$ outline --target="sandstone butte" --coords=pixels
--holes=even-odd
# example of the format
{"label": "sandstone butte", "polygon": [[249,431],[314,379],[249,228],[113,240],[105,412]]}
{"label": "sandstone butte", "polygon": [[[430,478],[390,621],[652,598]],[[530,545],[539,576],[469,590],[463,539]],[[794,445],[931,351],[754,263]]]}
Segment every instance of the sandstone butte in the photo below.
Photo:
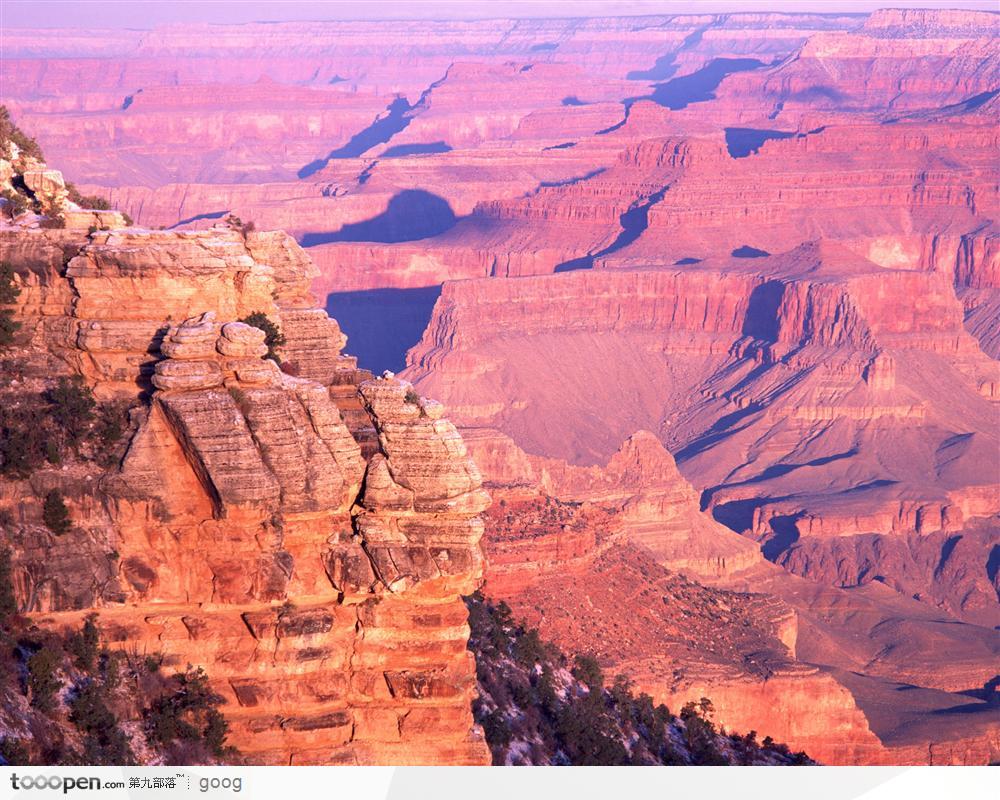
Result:
{"label": "sandstone butte", "polygon": [[[229,212],[292,233],[319,268],[312,283],[368,368],[407,363],[403,378],[445,403],[494,500],[484,515],[485,588],[570,651],[588,650],[671,706],[708,694],[726,727],[769,734],[827,763],[985,763],[1000,752],[1000,712],[989,704],[1000,648],[998,591],[1000,263],[997,234],[998,15],[989,13],[887,9],[868,15],[748,14],[576,20],[428,22],[402,29],[375,23],[178,26],[146,32],[18,32],[7,37],[3,71],[14,116],[85,191],[100,192],[145,226],[177,226],[163,241],[232,236],[210,228]],[[132,390],[136,366],[157,360],[142,348],[73,358],[107,392]],[[358,409],[356,377],[330,390],[366,459],[373,451],[372,421]],[[235,307],[222,282],[206,279],[199,291],[219,301],[176,311],[172,323],[215,309],[218,328],[255,308]],[[150,274],[148,343],[165,324],[155,295],[186,291],[189,275],[171,279],[168,260]],[[216,381],[217,370],[170,357],[155,380]],[[319,365],[334,357],[302,348],[285,360]],[[277,268],[285,257],[253,255],[253,233],[244,243],[254,260]],[[107,309],[117,284],[90,306]]]}
{"label": "sandstone butte", "polygon": [[[3,481],[0,506],[15,518],[15,591],[21,606],[39,626],[77,626],[83,613],[95,608],[110,646],[165,656],[165,665],[207,665],[232,726],[230,740],[253,763],[488,763],[488,751],[470,715],[475,676],[463,596],[482,582],[481,513],[489,504],[479,473],[440,404],[416,397],[403,380],[373,377],[341,352],[346,340],[335,322],[314,306],[309,286],[315,267],[285,233],[243,233],[225,228],[183,234],[123,228],[98,232],[9,228],[0,231],[4,257],[13,265],[22,291],[15,317],[23,324],[17,348],[29,380],[60,374],[80,374],[99,397],[147,397],[134,419],[128,450],[120,466],[104,474],[91,465],[39,471],[27,482]],[[56,538],[40,524],[41,504],[36,494],[61,488],[74,517],[74,531]],[[234,320],[254,310],[266,312],[285,332],[285,374],[265,355],[264,332]]]}

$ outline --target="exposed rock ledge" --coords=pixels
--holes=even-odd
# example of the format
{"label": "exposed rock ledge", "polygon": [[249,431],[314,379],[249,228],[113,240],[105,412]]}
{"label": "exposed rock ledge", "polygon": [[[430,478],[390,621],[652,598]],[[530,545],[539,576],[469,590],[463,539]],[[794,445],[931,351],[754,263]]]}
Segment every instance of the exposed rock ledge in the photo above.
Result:
{"label": "exposed rock ledge", "polygon": [[[27,492],[0,493],[0,503],[19,520],[15,581],[18,599],[39,625],[75,625],[92,609],[115,646],[163,655],[168,666],[204,665],[227,702],[231,742],[254,763],[488,763],[490,757],[470,714],[475,675],[462,596],[482,582],[481,512],[490,501],[460,436],[435,402],[418,397],[404,380],[372,377],[340,352],[346,340],[333,320],[311,305],[312,264],[290,238],[281,233],[243,234],[227,229],[182,234],[131,229],[87,236],[75,231],[0,232],[23,289],[17,314],[23,325],[20,347],[30,370],[80,373],[99,396],[144,396],[125,457],[112,472],[73,482],[68,472],[47,471],[43,479],[63,488],[77,527],[64,537],[52,537],[40,524],[40,503]],[[268,358],[264,332],[236,320],[258,310],[282,329],[284,369]]]}

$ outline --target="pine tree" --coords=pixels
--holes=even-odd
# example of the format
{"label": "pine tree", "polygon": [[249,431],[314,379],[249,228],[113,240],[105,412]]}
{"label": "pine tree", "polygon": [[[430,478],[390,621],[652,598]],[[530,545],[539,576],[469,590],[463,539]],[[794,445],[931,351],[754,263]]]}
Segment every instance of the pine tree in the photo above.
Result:
{"label": "pine tree", "polygon": [[52,490],[46,495],[43,507],[43,520],[46,526],[56,535],[62,535],[69,532],[72,528],[72,519],[68,508],[65,503],[62,493],[58,490]]}

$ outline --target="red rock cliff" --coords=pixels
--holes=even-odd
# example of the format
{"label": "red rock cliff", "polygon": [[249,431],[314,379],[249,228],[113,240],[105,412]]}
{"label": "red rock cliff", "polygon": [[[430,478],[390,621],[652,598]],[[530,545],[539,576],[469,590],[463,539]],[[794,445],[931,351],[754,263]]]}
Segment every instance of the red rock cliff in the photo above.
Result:
{"label": "red rock cliff", "polygon": [[[311,263],[288,236],[215,229],[194,234],[123,230],[92,234],[19,230],[0,233],[23,290],[17,316],[24,323],[19,350],[31,366],[81,374],[100,396],[146,396],[133,415],[133,431],[124,460],[105,474],[87,466],[42,470],[27,484],[3,486],[0,505],[15,518],[15,583],[20,604],[39,625],[66,626],[93,609],[112,645],[163,656],[167,665],[204,665],[227,702],[231,744],[258,763],[485,763],[489,756],[472,722],[470,706],[475,680],[462,595],[474,591],[482,576],[480,513],[489,501],[460,437],[436,403],[417,397],[404,381],[372,378],[341,353],[345,339],[334,322],[310,305]],[[73,532],[57,539],[40,525],[40,504],[31,486],[62,488],[76,523]],[[264,332],[235,320],[257,310],[279,324],[287,339],[280,352],[289,375],[265,358]]]}

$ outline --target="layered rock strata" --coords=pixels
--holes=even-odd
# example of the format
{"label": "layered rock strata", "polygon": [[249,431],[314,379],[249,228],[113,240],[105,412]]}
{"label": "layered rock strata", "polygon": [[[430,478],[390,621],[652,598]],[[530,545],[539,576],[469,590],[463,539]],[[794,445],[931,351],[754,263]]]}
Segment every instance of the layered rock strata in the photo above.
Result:
{"label": "layered rock strata", "polygon": [[[115,647],[162,657],[166,666],[203,665],[225,701],[231,741],[252,763],[486,763],[489,753],[473,725],[470,706],[475,680],[462,595],[477,588],[482,572],[480,513],[489,502],[478,473],[441,405],[419,397],[403,380],[371,377],[340,352],[345,340],[334,322],[308,307],[308,260],[289,238],[271,234],[242,234],[222,229],[191,235],[136,230],[80,236],[63,231],[5,233],[22,291],[22,352],[30,364],[56,363],[83,376],[100,396],[146,396],[135,409],[127,453],[107,474],[83,465],[37,473],[31,483],[64,489],[75,522],[72,533],[56,539],[39,525],[40,503],[25,486],[3,494],[3,507],[15,516],[15,584],[20,605],[39,625],[75,625],[90,610],[98,611],[102,632]],[[264,312],[286,333],[287,374],[268,358],[264,331],[235,320],[252,311]],[[89,560],[102,565],[91,585],[78,580]]]}

